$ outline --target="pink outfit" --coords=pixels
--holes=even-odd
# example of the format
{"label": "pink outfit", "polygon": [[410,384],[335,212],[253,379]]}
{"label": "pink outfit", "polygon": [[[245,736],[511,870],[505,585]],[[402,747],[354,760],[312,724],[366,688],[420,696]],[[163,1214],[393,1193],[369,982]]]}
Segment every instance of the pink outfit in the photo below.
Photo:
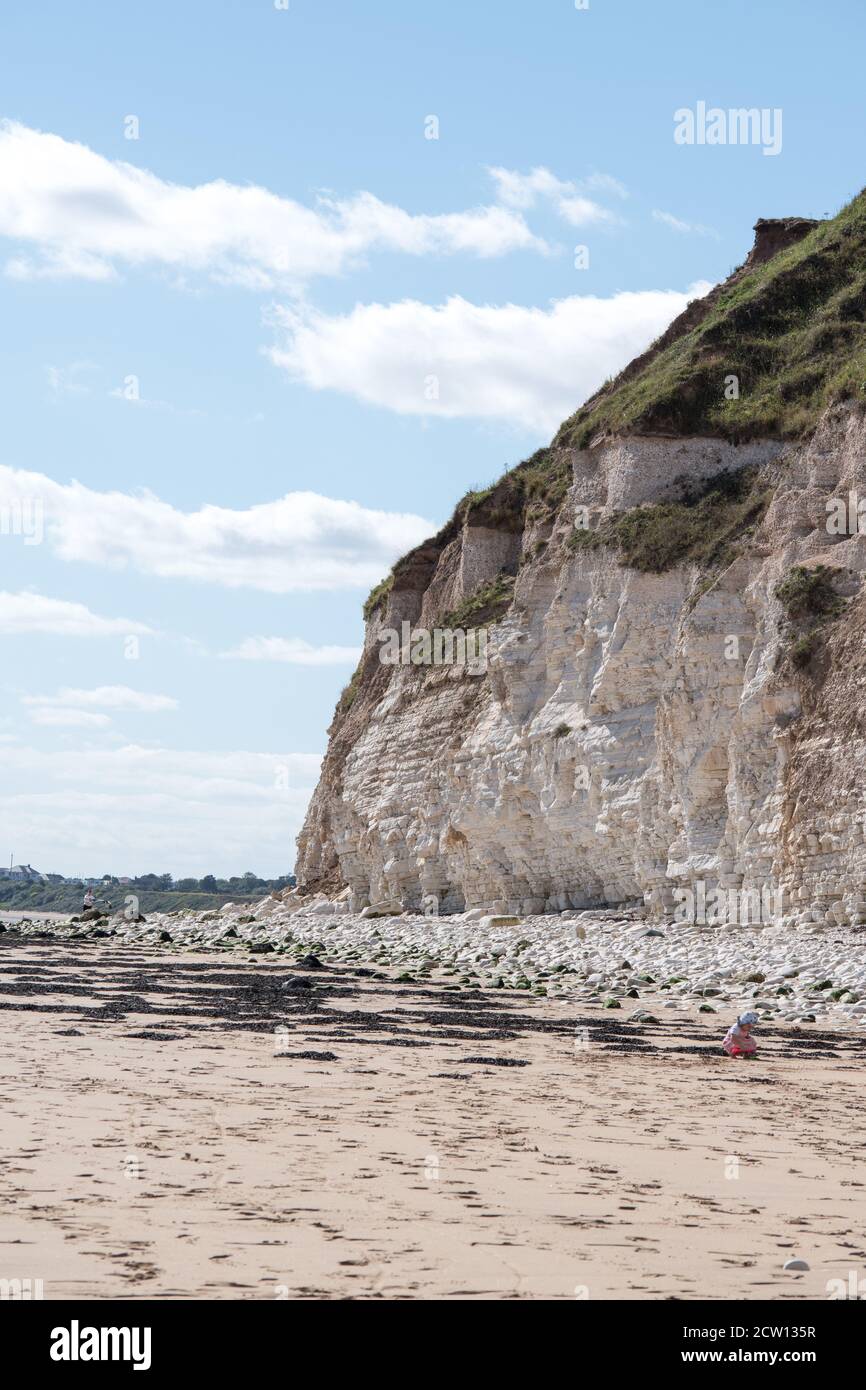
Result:
{"label": "pink outfit", "polygon": [[756,1052],[756,1042],[751,1036],[744,1033],[739,1024],[735,1023],[728,1031],[722,1045],[725,1051],[732,1056],[737,1056],[741,1054],[752,1054]]}

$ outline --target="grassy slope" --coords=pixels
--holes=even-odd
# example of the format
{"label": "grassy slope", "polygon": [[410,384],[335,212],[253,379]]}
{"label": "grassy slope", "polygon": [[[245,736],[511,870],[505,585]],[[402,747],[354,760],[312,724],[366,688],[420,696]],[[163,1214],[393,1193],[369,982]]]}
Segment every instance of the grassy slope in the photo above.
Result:
{"label": "grassy slope", "polygon": [[[657,355],[633,379],[612,382],[564,423],[554,443],[584,447],[600,434],[655,432],[677,435],[708,434],[739,440],[761,436],[790,438],[812,428],[826,405],[845,397],[866,398],[866,195],[862,192],[837,217],[816,227],[804,239],[723,288],[707,317]],[[724,400],[724,378],[732,373],[739,378],[739,400]]]}
{"label": "grassy slope", "polygon": [[[737,441],[755,437],[794,438],[813,428],[826,405],[848,397],[866,402],[866,191],[830,220],[821,224],[797,243],[751,270],[738,273],[715,293],[707,313],[694,315],[698,322],[665,345],[637,360],[564,423],[552,443],[484,489],[470,491],[459,502],[451,519],[427,546],[443,547],[466,523],[520,530],[528,520],[553,517],[565,496],[572,476],[567,447],[586,447],[601,436],[622,434],[711,435]],[[729,543],[758,520],[770,496],[762,494],[759,480],[751,476],[733,488],[715,487],[709,496],[642,511],[639,517],[623,516],[603,536],[573,535],[573,546],[610,544],[620,551],[621,562],[645,569],[663,569],[687,559],[713,564],[730,557]],[[365,618],[375,610],[403,569],[412,565],[423,546],[396,563],[392,575],[373,591],[365,607]],[[725,378],[738,377],[739,399],[725,400]],[[710,555],[708,537],[720,533],[725,543]]]}

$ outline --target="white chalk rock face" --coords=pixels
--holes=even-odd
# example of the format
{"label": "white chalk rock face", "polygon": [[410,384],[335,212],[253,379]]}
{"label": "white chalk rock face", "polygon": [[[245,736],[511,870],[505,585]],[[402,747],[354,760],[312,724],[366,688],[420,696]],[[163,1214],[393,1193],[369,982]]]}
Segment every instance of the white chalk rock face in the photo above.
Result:
{"label": "white chalk rock face", "polygon": [[[348,887],[351,908],[438,914],[480,909],[488,916],[527,916],[615,904],[642,907],[660,918],[692,910],[699,925],[708,920],[714,893],[748,919],[847,927],[866,920],[865,779],[862,774],[862,679],[866,626],[858,597],[866,553],[861,537],[828,534],[826,501],[854,489],[866,497],[866,426],[857,408],[833,407],[805,444],[759,441],[737,447],[715,439],[624,439],[585,450],[559,450],[572,484],[555,521],[487,519],[484,525],[455,524],[401,562],[391,590],[370,615],[361,667],[335,718],[323,772],[299,840],[298,883],[331,896]],[[745,466],[755,467],[773,495],[769,507],[732,562],[710,570],[689,563],[657,574],[624,567],[611,547],[574,545],[574,517],[585,507],[593,525],[623,509],[670,499],[680,478],[698,481]],[[432,630],[488,585],[511,599],[487,629],[486,670],[473,675],[465,665],[383,665],[380,636],[405,622]],[[794,566],[822,563],[841,571],[850,607],[829,629],[826,663],[819,676],[799,673],[785,657],[792,640],[776,589]],[[782,979],[797,964],[782,960]]]}

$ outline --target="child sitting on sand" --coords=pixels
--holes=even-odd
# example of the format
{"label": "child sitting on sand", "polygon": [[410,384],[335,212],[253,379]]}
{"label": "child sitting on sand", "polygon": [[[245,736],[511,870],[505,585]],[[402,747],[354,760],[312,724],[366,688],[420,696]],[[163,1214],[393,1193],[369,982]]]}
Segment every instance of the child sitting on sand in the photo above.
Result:
{"label": "child sitting on sand", "polygon": [[735,1023],[730,1027],[723,1041],[723,1049],[732,1057],[749,1056],[756,1054],[756,1042],[751,1036],[751,1027],[758,1022],[758,1015],[752,1011],[748,1011],[739,1016]]}

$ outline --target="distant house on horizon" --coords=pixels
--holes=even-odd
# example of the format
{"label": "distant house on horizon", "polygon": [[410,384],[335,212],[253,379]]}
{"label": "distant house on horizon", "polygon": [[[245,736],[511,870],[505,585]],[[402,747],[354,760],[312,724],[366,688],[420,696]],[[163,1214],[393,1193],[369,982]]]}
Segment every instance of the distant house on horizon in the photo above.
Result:
{"label": "distant house on horizon", "polygon": [[0,878],[10,880],[37,883],[45,882],[45,876],[32,868],[29,864],[25,865],[18,864],[8,869],[0,869]]}

